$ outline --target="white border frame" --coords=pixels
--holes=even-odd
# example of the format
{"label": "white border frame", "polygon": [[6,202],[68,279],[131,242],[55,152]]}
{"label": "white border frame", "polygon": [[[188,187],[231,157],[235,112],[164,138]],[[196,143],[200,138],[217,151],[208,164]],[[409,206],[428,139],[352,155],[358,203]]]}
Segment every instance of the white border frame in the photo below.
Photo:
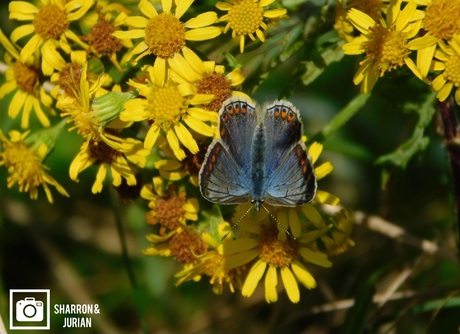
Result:
{"label": "white border frame", "polygon": [[[9,300],[10,322],[9,326],[10,330],[50,330],[50,312],[51,308],[50,299],[50,289],[10,289]],[[46,303],[47,307],[47,313],[46,324],[42,326],[13,326],[14,321],[13,316],[13,296],[15,292],[26,293],[46,293],[47,299]]]}

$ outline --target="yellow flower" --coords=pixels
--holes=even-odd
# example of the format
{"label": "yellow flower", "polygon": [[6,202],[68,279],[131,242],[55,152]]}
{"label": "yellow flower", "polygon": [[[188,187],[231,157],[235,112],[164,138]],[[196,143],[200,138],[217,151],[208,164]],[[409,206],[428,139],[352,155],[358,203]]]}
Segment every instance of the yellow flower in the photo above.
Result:
{"label": "yellow flower", "polygon": [[[199,134],[206,136],[214,136],[214,129],[204,122],[209,121],[215,121],[216,117],[216,113],[212,113],[195,106],[211,102],[213,97],[209,94],[202,94],[190,95],[190,91],[183,91],[177,83],[170,79],[165,82],[158,81],[154,73],[155,69],[151,66],[148,66],[143,69],[148,72],[149,78],[146,84],[138,83],[130,80],[129,84],[139,90],[139,94],[145,98],[137,98],[126,102],[124,111],[120,114],[120,119],[124,121],[138,121],[149,120],[151,124],[146,136],[144,144],[146,149],[152,149],[162,129],[165,134],[167,140],[175,155],[179,160],[183,160],[186,155],[180,146],[181,142],[192,154],[196,154],[199,150],[198,145],[192,134],[185,125]],[[188,53],[192,51],[184,47],[184,52]]]}
{"label": "yellow flower", "polygon": [[[82,40],[88,42],[90,51],[98,57],[104,56],[108,56],[111,62],[116,66],[119,71],[122,71],[121,67],[117,59],[117,52],[121,51],[123,47],[126,48],[131,48],[133,45],[130,39],[119,39],[112,35],[115,31],[123,25],[127,16],[126,12],[122,11],[114,18],[112,10],[128,10],[123,8],[114,8],[114,4],[109,5],[102,7],[98,1],[97,16],[96,20],[89,18],[93,15],[88,15],[85,21],[89,23],[90,32],[81,38]],[[126,63],[128,59],[122,59],[122,63]]]}
{"label": "yellow flower", "polygon": [[[84,68],[86,71],[85,76],[88,83],[92,90],[91,94],[95,96],[106,93],[106,90],[101,86],[106,86],[110,84],[112,79],[109,74],[105,73],[100,74],[92,73],[88,61],[87,52],[82,50],[75,51],[71,51],[70,56],[70,61],[66,61],[56,50],[55,60],[59,60],[52,65],[54,71],[50,77],[50,81],[54,86],[51,91],[51,95],[56,99],[60,99],[62,95],[66,95],[71,98],[75,98],[80,90],[80,83]],[[99,62],[99,59],[91,58],[90,61]]]}
{"label": "yellow flower", "polygon": [[163,256],[167,257],[172,256],[177,261],[187,266],[189,266],[197,262],[197,255],[204,254],[207,250],[207,246],[203,241],[199,233],[190,227],[183,226],[164,235],[148,234],[146,239],[153,244],[142,252],[146,255],[155,256]]}
{"label": "yellow flower", "polygon": [[198,216],[199,206],[198,202],[195,198],[189,199],[186,198],[186,192],[184,191],[177,192],[171,185],[166,192],[163,179],[159,177],[154,177],[152,180],[152,184],[144,185],[141,191],[141,197],[149,201],[149,205],[150,211],[146,216],[148,224],[159,224],[162,226],[159,234],[164,235],[166,230],[175,230],[181,226],[185,226],[187,221],[198,221]]}
{"label": "yellow flower", "polygon": [[53,69],[58,70],[52,74],[50,78],[51,83],[54,84],[51,94],[54,98],[58,99],[59,95],[66,94],[75,98],[75,93],[79,90],[82,72],[87,62],[87,55],[86,51],[72,51],[70,55],[71,57],[71,62],[66,62],[57,52],[56,58],[59,61],[54,64]]}
{"label": "yellow flower", "polygon": [[460,91],[458,88],[460,85],[460,34],[455,34],[448,44],[440,41],[439,47],[435,54],[435,59],[431,68],[435,71],[442,71],[432,82],[432,87],[437,93],[437,97],[439,101],[444,101],[450,94],[453,89],[455,90],[455,102],[460,105]]}
{"label": "yellow flower", "polygon": [[402,0],[392,0],[389,5],[386,15],[386,19],[374,20],[368,15],[356,9],[351,9],[348,13],[347,17],[352,24],[361,32],[361,35],[352,41],[343,45],[344,54],[352,55],[365,54],[366,58],[362,61],[353,81],[356,85],[361,84],[361,91],[368,94],[373,88],[379,77],[384,76],[385,72],[393,70],[406,65],[418,78],[423,79],[414,62],[409,58],[410,52],[408,41],[417,35],[421,27],[423,15],[416,8],[415,2],[408,2],[402,10],[401,5]]}
{"label": "yellow flower", "polygon": [[15,119],[22,110],[21,128],[29,128],[30,115],[32,111],[36,114],[37,118],[44,127],[50,126],[50,122],[46,113],[54,114],[53,110],[49,107],[52,105],[52,98],[48,95],[39,79],[40,73],[34,63],[33,58],[29,58],[27,62],[22,62],[20,59],[19,51],[6,37],[0,29],[0,44],[4,46],[7,52],[5,56],[7,63],[10,67],[6,69],[5,74],[6,81],[0,88],[0,99],[11,92],[16,91],[13,96],[8,108],[8,116]]}
{"label": "yellow flower", "polygon": [[[11,38],[14,43],[26,36],[33,34],[21,51],[20,58],[21,62],[26,62],[33,55],[36,50],[40,49],[42,57],[42,62],[53,63],[52,55],[49,51],[52,45],[59,45],[66,53],[70,53],[71,49],[71,42],[75,42],[86,49],[86,44],[82,42],[79,38],[70,28],[71,23],[77,21],[87,12],[94,2],[93,0],[88,0],[84,1],[76,0],[69,1],[65,0],[42,0],[39,7],[25,1],[13,1],[9,3],[10,19],[16,19],[20,21],[33,21],[29,24],[21,25],[12,32]],[[51,73],[43,73],[48,76]]]}
{"label": "yellow flower", "polygon": [[219,236],[219,241],[217,241],[208,233],[202,233],[201,237],[208,247],[208,250],[202,254],[195,255],[197,261],[196,262],[184,267],[185,268],[174,276],[178,279],[175,285],[179,285],[186,281],[193,280],[198,281],[204,275],[210,278],[208,282],[212,285],[213,293],[222,295],[226,284],[232,293],[237,289],[241,289],[244,277],[248,274],[246,266],[241,266],[234,269],[228,269],[223,243],[230,242],[230,239],[225,239],[222,243],[222,239],[229,227],[228,222],[220,222],[219,229],[223,232]]}
{"label": "yellow flower", "polygon": [[[76,129],[78,134],[82,136],[85,140],[84,146],[89,145],[90,140],[97,141],[101,140],[105,141],[108,145],[117,150],[122,149],[118,140],[112,142],[104,135],[103,128],[109,124],[113,120],[117,118],[120,112],[117,108],[97,108],[92,103],[93,99],[104,92],[101,87],[104,81],[105,76],[100,76],[90,85],[87,76],[87,63],[84,63],[83,68],[78,71],[80,81],[78,86],[75,91],[71,86],[72,95],[62,95],[58,100],[56,105],[62,112],[60,117],[67,117],[67,123],[73,122],[74,126],[69,129],[69,131]],[[70,86],[74,85],[72,80]],[[77,77],[76,73],[71,74]]]}
{"label": "yellow flower", "polygon": [[[339,202],[338,197],[322,190],[318,190],[312,203],[290,208],[266,206],[266,211],[257,212],[256,216],[252,218],[250,212],[251,204],[247,203],[237,207],[234,217],[239,224],[237,239],[225,241],[220,245],[223,258],[220,264],[226,269],[219,271],[227,274],[226,278],[236,278],[243,279],[242,275],[246,276],[242,288],[242,295],[249,298],[254,292],[263,277],[265,282],[265,298],[268,303],[277,301],[278,297],[277,293],[278,277],[280,276],[288,296],[293,303],[297,303],[300,299],[299,283],[311,290],[317,283],[305,265],[311,263],[324,267],[329,267],[333,264],[328,260],[328,255],[336,255],[353,245],[349,237],[354,222],[349,215],[336,215],[332,217],[321,208],[324,204],[336,206]],[[329,174],[332,170],[332,166],[328,161],[314,168],[318,181]],[[322,150],[322,145],[318,143],[312,143],[309,149],[312,163],[316,162]],[[213,264],[212,259],[218,258],[217,254],[211,255],[202,266]],[[238,275],[228,276],[232,271],[239,270]],[[324,249],[320,249],[318,245],[323,243],[328,246]],[[198,274],[197,269],[193,273]]]}
{"label": "yellow flower", "polygon": [[137,55],[134,64],[140,59],[147,55],[154,54],[156,57],[153,67],[156,78],[156,82],[163,84],[166,76],[167,63],[183,50],[187,41],[199,41],[208,40],[216,37],[221,34],[221,28],[209,26],[217,21],[217,14],[213,12],[205,12],[185,22],[181,22],[180,19],[187,11],[194,1],[175,1],[174,13],[172,12],[173,0],[162,0],[162,11],[160,14],[149,0],[141,0],[138,6],[144,16],[130,16],[125,19],[125,24],[132,28],[127,31],[117,31],[112,34],[119,39],[130,39],[143,38],[143,40],[135,46],[128,56],[128,60]]}
{"label": "yellow flower", "polygon": [[20,192],[30,192],[30,199],[37,199],[38,195],[38,189],[41,185],[45,191],[48,201],[53,204],[53,199],[49,185],[53,186],[61,194],[67,197],[69,196],[65,189],[54,179],[46,172],[50,169],[42,163],[52,148],[46,137],[56,135],[52,132],[60,130],[61,125],[45,130],[49,132],[38,135],[32,135],[28,137],[29,131],[22,134],[17,131],[11,131],[9,134],[10,139],[6,138],[0,130],[0,139],[4,150],[0,154],[0,166],[5,166],[8,170],[7,185],[10,189],[13,185],[18,184]]}
{"label": "yellow flower", "polygon": [[201,106],[203,109],[217,112],[221,107],[223,102],[231,96],[241,96],[249,98],[246,94],[231,89],[237,87],[243,83],[244,79],[240,67],[225,75],[225,67],[221,65],[216,65],[214,61],[203,61],[191,51],[187,50],[184,54],[184,56],[178,55],[170,62],[171,71],[169,75],[178,85],[180,90],[186,92],[190,95],[202,94],[212,95],[212,101]]}
{"label": "yellow flower", "polygon": [[426,34],[435,37],[440,40],[449,40],[456,34],[460,33],[460,23],[457,17],[454,13],[459,13],[460,9],[460,0],[419,0],[416,2],[427,6],[425,10],[425,17],[423,21],[423,28],[426,32]]}
{"label": "yellow flower", "polygon": [[348,42],[352,41],[355,38],[353,26],[346,17],[347,12],[350,8],[354,8],[368,15],[376,21],[380,20],[381,14],[384,7],[384,4],[382,0],[356,0],[349,2],[345,5],[343,0],[338,0],[336,12],[336,17],[335,21],[334,28],[338,33],[341,38]]}
{"label": "yellow flower", "polygon": [[188,174],[190,183],[197,187],[198,185],[198,174],[203,160],[206,153],[206,144],[198,144],[200,150],[195,154],[186,152],[186,156],[183,160],[179,161],[172,150],[169,146],[165,138],[159,136],[156,146],[158,149],[162,158],[154,162],[154,166],[158,171],[161,177],[166,180],[173,181],[178,181],[185,178]]}
{"label": "yellow flower", "polygon": [[437,44],[451,40],[455,34],[460,34],[460,23],[456,15],[451,14],[460,12],[460,0],[417,0],[418,4],[426,6],[423,22],[424,35],[411,41],[409,47],[413,50],[417,50],[417,65],[423,77],[427,75],[431,67],[434,55],[437,48]]}
{"label": "yellow flower", "polygon": [[145,150],[142,142],[131,138],[122,138],[118,136],[118,130],[108,128],[112,121],[116,120],[126,99],[133,98],[129,93],[122,93],[110,92],[93,99],[100,90],[101,80],[97,81],[90,87],[87,78],[87,64],[85,63],[81,71],[80,84],[72,96],[66,95],[61,96],[57,103],[57,107],[64,111],[60,115],[67,118],[67,122],[73,122],[74,126],[69,129],[69,131],[76,129],[77,133],[84,138],[84,142],[79,152],[70,165],[69,173],[72,180],[78,181],[78,174],[93,164],[99,165],[95,181],[92,188],[93,194],[102,191],[103,183],[109,169],[111,172],[114,186],[120,186],[124,178],[129,186],[136,185],[137,181],[130,163],[144,168],[149,151]]}
{"label": "yellow flower", "polygon": [[355,245],[354,241],[350,237],[354,224],[354,216],[352,211],[347,208],[343,208],[327,220],[332,224],[330,230],[319,238],[316,243],[312,244],[311,248],[318,251],[321,250],[325,252],[329,256],[336,256],[344,252]]}
{"label": "yellow flower", "polygon": [[219,18],[219,21],[226,21],[227,23],[224,29],[224,34],[230,29],[232,29],[232,38],[239,37],[240,53],[244,53],[245,41],[246,36],[255,41],[257,36],[261,42],[265,42],[265,37],[263,31],[267,29],[267,25],[264,21],[264,18],[272,19],[281,17],[287,13],[287,10],[283,8],[268,10],[263,9],[274,2],[274,0],[234,0],[233,4],[225,2],[218,2],[216,5],[217,8],[228,13]]}
{"label": "yellow flower", "polygon": [[112,183],[116,188],[122,184],[122,178],[125,179],[128,185],[132,186],[137,184],[134,170],[131,164],[141,167],[145,167],[146,157],[149,151],[143,150],[143,142],[130,138],[122,138],[117,135],[110,134],[110,129],[106,129],[106,133],[100,133],[100,137],[106,140],[97,140],[91,139],[84,144],[77,155],[72,162],[69,168],[69,174],[71,179],[78,182],[78,174],[92,165],[99,165],[95,181],[91,189],[92,193],[98,193],[102,191],[103,183],[110,169],[112,179]]}
{"label": "yellow flower", "polygon": [[227,264],[229,269],[237,268],[243,265],[251,265],[242,289],[242,295],[249,298],[254,292],[261,279],[265,276],[265,298],[268,303],[276,302],[278,298],[277,293],[278,277],[279,273],[289,298],[294,304],[300,301],[300,292],[298,286],[298,282],[309,289],[316,288],[316,281],[304,265],[306,263],[312,263],[322,267],[330,267],[332,264],[323,252],[310,249],[310,244],[328,231],[328,227],[318,230],[304,231],[299,238],[279,238],[278,226],[267,218],[269,216],[261,217],[266,214],[262,212],[258,214],[257,223],[246,221],[242,222],[241,230],[245,231],[248,236],[241,236],[241,232],[237,239],[224,243],[223,253],[226,257]]}

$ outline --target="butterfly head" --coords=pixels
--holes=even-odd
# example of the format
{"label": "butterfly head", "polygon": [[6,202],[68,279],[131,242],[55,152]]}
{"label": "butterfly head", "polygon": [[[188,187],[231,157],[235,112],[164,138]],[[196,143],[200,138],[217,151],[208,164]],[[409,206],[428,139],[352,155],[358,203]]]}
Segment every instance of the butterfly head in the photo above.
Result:
{"label": "butterfly head", "polygon": [[260,207],[263,206],[264,200],[260,200],[260,199],[258,200],[252,199],[251,202],[253,206],[255,206],[257,212],[260,211]]}

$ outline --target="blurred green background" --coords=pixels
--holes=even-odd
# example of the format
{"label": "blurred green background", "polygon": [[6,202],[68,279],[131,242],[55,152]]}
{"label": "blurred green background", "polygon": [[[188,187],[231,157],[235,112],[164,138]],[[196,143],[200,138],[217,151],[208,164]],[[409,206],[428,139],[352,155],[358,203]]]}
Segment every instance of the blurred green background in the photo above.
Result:
{"label": "blurred green background", "polygon": [[[228,292],[221,296],[215,296],[207,282],[188,282],[176,288],[173,275],[180,268],[168,259],[145,257],[140,252],[149,245],[144,236],[151,231],[145,222],[146,202],[139,200],[122,205],[113,189],[106,183],[102,194],[94,195],[89,191],[95,175],[93,168],[81,174],[79,183],[72,182],[68,175],[68,167],[82,142],[76,134],[66,132],[60,137],[55,149],[46,161],[53,176],[71,195],[65,199],[53,190],[54,204],[49,204],[42,191],[37,201],[30,201],[28,195],[6,187],[7,170],[0,166],[0,314],[8,327],[8,289],[51,289],[51,304],[72,303],[98,303],[102,314],[93,317],[92,329],[66,329],[58,333],[347,333],[362,331],[372,333],[458,333],[460,324],[460,273],[457,254],[458,244],[449,162],[439,129],[439,119],[434,117],[425,134],[431,139],[427,149],[411,158],[406,170],[376,163],[378,157],[392,152],[411,135],[418,118],[415,112],[402,112],[402,106],[409,101],[417,102],[429,89],[408,76],[382,78],[364,107],[344,127],[323,142],[324,150],[319,161],[332,161],[334,171],[319,184],[321,188],[339,196],[344,204],[359,212],[380,217],[404,230],[405,237],[391,237],[388,227],[381,233],[364,223],[356,225],[352,236],[357,246],[333,259],[334,265],[329,269],[310,267],[319,287],[311,291],[301,288],[301,302],[293,305],[282,292],[277,303],[267,305],[261,288],[249,299]],[[296,84],[286,86],[294,70],[287,61],[271,71],[266,80],[255,92],[254,98],[260,102],[277,98],[289,91],[291,101],[301,110],[306,135],[310,137],[325,127],[330,121],[359,91],[351,82],[359,59],[346,57],[330,66],[308,87]],[[19,122],[8,119],[7,108],[11,95],[0,101],[0,127],[4,133],[19,128]],[[8,19],[7,1],[0,3],[0,25],[8,37],[14,26]],[[369,301],[373,293],[391,290],[392,283],[399,287],[383,305]],[[433,242],[440,247],[441,252],[430,254],[421,248],[420,240]],[[51,314],[51,328],[62,328],[63,316]],[[121,211],[123,232],[118,231],[114,212]],[[129,261],[123,256],[122,243],[127,245]],[[134,274],[135,286],[131,284],[130,273]],[[384,174],[389,176],[383,188]],[[357,301],[355,307],[351,307],[351,300]]]}

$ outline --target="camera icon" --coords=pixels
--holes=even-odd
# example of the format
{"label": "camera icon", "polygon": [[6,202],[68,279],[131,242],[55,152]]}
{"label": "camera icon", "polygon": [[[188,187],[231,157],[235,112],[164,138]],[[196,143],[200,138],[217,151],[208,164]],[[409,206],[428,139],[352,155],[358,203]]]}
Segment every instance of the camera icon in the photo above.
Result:
{"label": "camera icon", "polygon": [[50,329],[50,289],[10,289],[9,308],[9,325],[11,330],[26,330],[24,331]]}
{"label": "camera icon", "polygon": [[36,300],[32,297],[25,297],[24,300],[20,300],[16,302],[16,320],[20,322],[38,322],[43,321],[44,311],[44,305],[42,301]]}

